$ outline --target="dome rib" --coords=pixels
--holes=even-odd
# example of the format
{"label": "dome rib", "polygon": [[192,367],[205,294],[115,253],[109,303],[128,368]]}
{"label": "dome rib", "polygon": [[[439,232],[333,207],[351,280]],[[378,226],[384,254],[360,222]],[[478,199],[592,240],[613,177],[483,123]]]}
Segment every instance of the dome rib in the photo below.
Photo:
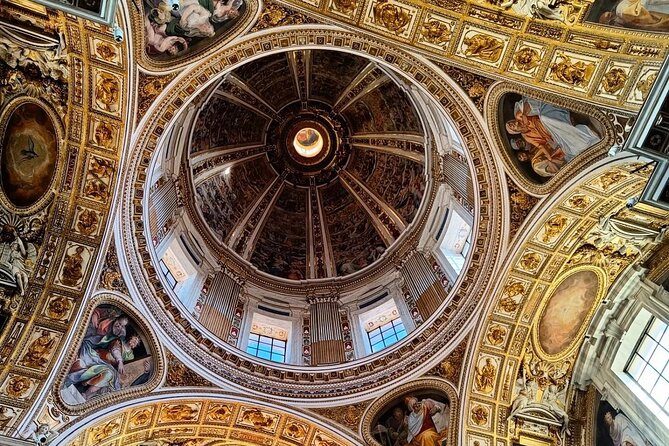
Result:
{"label": "dome rib", "polygon": [[202,107],[192,138],[192,148],[187,159],[199,214],[222,250],[229,250],[258,270],[278,278],[296,281],[333,278],[351,274],[377,261],[400,237],[415,218],[425,190],[426,178],[423,130],[416,110],[400,82],[375,65],[357,56],[324,50],[300,50],[269,56],[242,66],[226,76]]}

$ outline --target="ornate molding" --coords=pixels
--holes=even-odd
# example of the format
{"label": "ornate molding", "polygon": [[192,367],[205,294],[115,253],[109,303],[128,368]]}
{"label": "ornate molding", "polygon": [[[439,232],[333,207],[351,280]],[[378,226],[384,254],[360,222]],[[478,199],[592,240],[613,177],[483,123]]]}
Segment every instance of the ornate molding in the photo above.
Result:
{"label": "ornate molding", "polygon": [[[333,28],[320,26],[281,30],[264,34],[256,39],[249,38],[201,63],[191,71],[183,74],[177,87],[157,103],[147,124],[137,132],[130,163],[122,208],[121,229],[124,242],[124,261],[137,289],[130,292],[141,296],[147,312],[176,350],[189,352],[191,360],[202,365],[204,374],[213,382],[230,380],[257,394],[271,395],[289,400],[328,398],[343,399],[354,392],[361,397],[383,384],[398,380],[432,366],[434,352],[446,347],[479,305],[483,296],[481,292],[492,276],[484,272],[493,266],[499,252],[502,225],[500,172],[496,171],[487,141],[479,136],[484,134],[474,111],[464,104],[456,86],[439,76],[439,70],[417,58],[377,40]],[[402,343],[377,357],[372,365],[365,359],[337,366],[327,374],[315,373],[303,374],[281,366],[256,363],[229,346],[213,342],[202,335],[175,306],[162,288],[154,288],[150,283],[158,283],[158,272],[153,268],[144,235],[144,218],[137,204],[142,202],[142,190],[149,160],[169,121],[188,100],[192,93],[203,87],[207,80],[255,55],[257,51],[271,52],[326,43],[340,49],[362,54],[382,64],[400,68],[446,108],[453,111],[465,142],[470,149],[469,157],[480,166],[478,187],[488,192],[479,199],[480,213],[478,217],[473,259],[467,271],[452,290],[458,297],[445,302],[433,324],[424,324],[412,334],[412,344]],[[356,286],[361,279],[353,277],[346,287]],[[373,280],[377,273],[372,271],[364,280]],[[391,256],[396,260],[402,257],[402,252]],[[290,288],[282,285],[282,291],[289,292]],[[407,240],[407,248],[413,245]],[[425,217],[419,224],[425,224]]]}

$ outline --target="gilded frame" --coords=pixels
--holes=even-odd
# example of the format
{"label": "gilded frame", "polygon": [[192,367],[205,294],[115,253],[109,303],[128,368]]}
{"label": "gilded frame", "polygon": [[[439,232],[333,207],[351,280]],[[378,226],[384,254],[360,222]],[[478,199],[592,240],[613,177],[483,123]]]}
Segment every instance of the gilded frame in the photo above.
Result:
{"label": "gilded frame", "polygon": [[[600,302],[609,286],[606,272],[600,267],[589,265],[586,265],[566,270],[555,279],[545,294],[548,298],[542,300],[541,304],[536,313],[535,323],[532,324],[532,345],[541,358],[550,361],[558,361],[564,359],[574,352],[577,346],[581,344],[583,336],[588,328],[591,320],[598,308]],[[538,323],[544,315],[547,306],[554,296],[555,290],[569,277],[583,271],[590,271],[595,273],[598,279],[597,290],[597,294],[576,335],[570,342],[569,345],[560,352],[552,355],[545,352],[541,345],[538,332]]]}
{"label": "gilded frame", "polygon": [[62,183],[62,173],[65,164],[64,159],[67,153],[64,142],[65,136],[64,126],[59,116],[50,105],[39,99],[27,96],[20,96],[11,100],[0,113],[0,143],[2,143],[6,134],[8,124],[15,110],[28,103],[36,105],[46,112],[52,122],[56,135],[57,152],[54,170],[48,187],[44,194],[32,205],[25,207],[18,207],[13,204],[6,195],[2,187],[0,187],[0,205],[12,213],[23,216],[32,215],[47,207],[54,199],[57,191]]}
{"label": "gilded frame", "polygon": [[[166,367],[166,361],[159,340],[144,317],[131,305],[124,299],[115,294],[104,292],[96,295],[87,302],[85,309],[79,317],[79,324],[70,343],[70,348],[62,364],[63,368],[59,372],[54,381],[54,399],[64,412],[73,415],[82,415],[94,410],[124,401],[130,400],[152,391],[162,382]],[[72,406],[63,401],[60,393],[68,371],[74,362],[78,351],[81,345],[88,323],[93,312],[98,306],[105,304],[110,304],[118,307],[131,316],[144,331],[152,357],[156,359],[153,375],[147,383],[135,387],[131,387],[97,397],[80,405]]]}
{"label": "gilded frame", "polygon": [[[146,39],[144,26],[145,12],[142,0],[136,13],[131,14],[130,25],[134,36],[139,36],[133,46],[135,59],[149,74],[165,74],[174,72],[178,69],[186,67],[196,61],[207,58],[232,42],[238,37],[246,34],[254,25],[263,9],[262,0],[245,0],[246,7],[243,14],[239,16],[231,27],[220,35],[210,38],[211,42],[196,51],[164,60],[158,60],[149,56],[146,51]],[[134,7],[129,3],[128,8]]]}
{"label": "gilded frame", "polygon": [[[605,157],[608,149],[616,142],[616,132],[610,122],[602,112],[593,106],[554,94],[536,90],[507,82],[502,82],[493,86],[488,93],[484,107],[484,116],[489,130],[497,145],[498,153],[502,160],[506,171],[516,183],[526,192],[532,195],[539,196],[546,195],[553,192],[577,173],[589,165]],[[604,133],[600,142],[581,153],[559,170],[556,175],[544,183],[540,184],[529,179],[514,162],[508,152],[505,137],[501,131],[501,124],[498,111],[502,98],[509,93],[514,93],[551,103],[588,116],[599,123]]]}
{"label": "gilded frame", "polygon": [[374,401],[365,411],[360,421],[360,431],[364,440],[367,445],[376,446],[382,446],[373,436],[371,432],[371,425],[375,418],[379,416],[382,410],[394,399],[405,393],[419,391],[433,391],[444,395],[449,399],[450,407],[448,441],[447,446],[456,446],[459,433],[458,419],[459,421],[460,403],[456,388],[449,382],[441,378],[430,376],[430,377],[418,379],[404,384],[393,389]]}

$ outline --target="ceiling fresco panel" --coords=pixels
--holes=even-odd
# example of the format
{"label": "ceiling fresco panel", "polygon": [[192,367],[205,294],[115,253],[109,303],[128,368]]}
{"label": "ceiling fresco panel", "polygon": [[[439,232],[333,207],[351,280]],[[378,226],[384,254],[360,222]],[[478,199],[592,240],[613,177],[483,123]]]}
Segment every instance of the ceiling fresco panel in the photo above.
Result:
{"label": "ceiling fresco panel", "polygon": [[232,148],[244,145],[262,144],[264,140],[264,131],[268,123],[268,119],[260,114],[249,108],[227,99],[216,96],[207,105],[206,109],[202,112],[193,131],[190,150],[191,154],[216,148]]}
{"label": "ceiling fresco panel", "polygon": [[360,57],[340,52],[321,50],[311,51],[311,61],[309,85],[311,98],[323,101],[331,105],[335,104],[337,100],[354,79],[369,62]]}
{"label": "ceiling fresco panel", "polygon": [[307,190],[285,186],[279,196],[274,207],[268,217],[257,241],[250,262],[262,271],[267,272],[273,275],[294,280],[303,280],[306,276],[307,254],[307,223],[306,216]]}
{"label": "ceiling fresco panel", "polygon": [[369,150],[353,150],[351,154],[351,160],[348,169],[355,177],[364,182],[369,180],[371,175],[377,171],[377,160],[378,156],[376,152]]}
{"label": "ceiling fresco panel", "polygon": [[556,356],[564,352],[577,337],[579,333],[585,329],[584,323],[591,309],[600,296],[605,285],[601,283],[600,276],[604,276],[603,271],[599,275],[594,271],[588,269],[575,271],[562,278],[547,299],[546,303],[537,325],[537,334],[538,344],[547,355]]}
{"label": "ceiling fresco panel", "polygon": [[353,104],[343,111],[343,115],[349,120],[354,134],[365,133],[403,133],[422,134],[421,125],[410,100],[404,91],[393,82],[387,81],[356,100]]}
{"label": "ceiling fresco panel", "polygon": [[390,207],[400,214],[404,221],[408,223],[412,222],[419,208],[425,189],[424,166],[408,159],[377,152],[377,160],[376,167],[367,183],[371,190],[384,200]]}
{"label": "ceiling fresco panel", "polygon": [[5,195],[16,207],[29,207],[41,199],[50,187],[55,175],[59,149],[58,138],[53,119],[47,111],[36,102],[24,102],[13,109],[6,122],[0,123],[0,127],[2,144],[0,176],[2,180],[2,189]]}
{"label": "ceiling fresco panel", "polygon": [[138,37],[134,49],[135,57],[142,66],[154,72],[171,72],[213,52],[230,42],[251,26],[259,11],[260,3],[255,0],[220,0],[209,1],[181,0],[176,8],[170,0],[143,0],[133,4],[133,12],[131,20],[133,33]]}
{"label": "ceiling fresco panel", "polygon": [[485,111],[491,132],[496,138],[501,156],[507,164],[507,169],[516,182],[526,191],[536,194],[544,194],[555,189],[560,182],[587,166],[594,160],[601,158],[618,136],[611,119],[599,110],[579,101],[568,101],[559,96],[523,88],[518,88],[505,83],[499,83],[490,90]]}
{"label": "ceiling fresco panel", "polygon": [[344,276],[357,271],[372,263],[386,250],[386,246],[376,230],[373,223],[365,210],[356,202],[352,202],[346,206],[327,213],[327,227],[338,274]]}
{"label": "ceiling fresco panel", "polygon": [[297,96],[297,89],[294,74],[285,53],[278,53],[244,65],[235,70],[235,74],[256,94],[271,105],[275,111],[279,110]]}
{"label": "ceiling fresco panel", "polygon": [[196,197],[197,207],[202,216],[219,240],[226,241],[235,225],[250,209],[276,176],[264,158],[257,162],[248,162],[232,166],[229,173],[223,172],[209,179],[197,186],[196,191]]}

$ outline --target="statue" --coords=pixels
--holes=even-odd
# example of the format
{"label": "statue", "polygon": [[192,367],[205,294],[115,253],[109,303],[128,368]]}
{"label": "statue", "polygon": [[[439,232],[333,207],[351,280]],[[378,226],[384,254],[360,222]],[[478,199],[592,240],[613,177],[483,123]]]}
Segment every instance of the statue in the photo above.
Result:
{"label": "statue", "polygon": [[475,365],[475,383],[477,390],[485,393],[489,393],[493,390],[496,373],[496,367],[492,362],[492,358],[485,358],[485,365],[481,368]]}
{"label": "statue", "polygon": [[[540,402],[536,400],[538,390],[540,385],[539,381],[543,375],[539,374],[535,376],[530,372],[528,377],[526,371],[527,364],[524,361],[522,373],[516,382],[516,385],[519,390],[513,401],[507,421],[521,416],[535,420],[540,416],[536,414],[543,412],[549,414],[561,423],[561,434],[570,436],[569,423],[569,417],[566,410],[566,395],[569,383],[569,379],[559,380],[553,380],[545,386]],[[558,382],[562,383],[560,386]]]}

